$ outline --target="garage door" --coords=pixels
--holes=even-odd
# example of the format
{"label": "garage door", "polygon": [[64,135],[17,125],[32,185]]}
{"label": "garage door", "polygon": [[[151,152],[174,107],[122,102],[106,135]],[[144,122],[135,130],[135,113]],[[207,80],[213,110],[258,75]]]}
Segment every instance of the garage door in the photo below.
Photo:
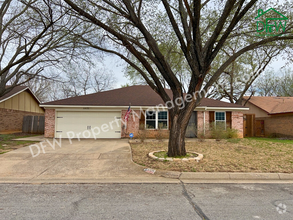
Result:
{"label": "garage door", "polygon": [[65,138],[121,138],[121,128],[120,124],[121,124],[120,118],[121,116],[121,112],[65,112],[59,111],[61,112],[57,112],[56,125],[55,137],[60,138],[58,137]]}

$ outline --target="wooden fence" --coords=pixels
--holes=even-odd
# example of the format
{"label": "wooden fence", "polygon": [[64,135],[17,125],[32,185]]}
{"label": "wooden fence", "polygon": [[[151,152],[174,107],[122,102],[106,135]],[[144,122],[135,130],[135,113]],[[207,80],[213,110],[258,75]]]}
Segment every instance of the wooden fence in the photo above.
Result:
{"label": "wooden fence", "polygon": [[22,132],[25,133],[42,134],[44,134],[44,129],[45,117],[43,116],[24,116],[23,121]]}

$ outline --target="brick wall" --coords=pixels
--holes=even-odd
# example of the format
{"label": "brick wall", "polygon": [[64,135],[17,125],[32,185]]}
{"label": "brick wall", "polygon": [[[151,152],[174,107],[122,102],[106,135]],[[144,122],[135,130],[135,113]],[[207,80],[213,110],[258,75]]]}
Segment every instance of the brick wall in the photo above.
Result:
{"label": "brick wall", "polygon": [[[209,111],[198,111],[197,114],[197,132],[198,136],[203,136],[204,132],[206,138],[210,137],[210,130],[209,115]],[[238,132],[238,136],[239,138],[243,138],[243,113],[241,112],[234,112],[233,110],[232,115],[232,129],[236,129],[240,132]],[[204,125],[205,127],[205,133],[204,130]],[[204,122],[204,118],[205,120],[205,125]],[[204,116],[205,113],[205,118]]]}
{"label": "brick wall", "polygon": [[139,127],[139,118],[137,115],[141,114],[139,110],[132,110],[130,114],[129,113],[129,118],[126,125],[123,123],[125,115],[127,111],[128,110],[122,110],[121,115],[121,137],[129,137],[129,134],[132,133],[134,134],[134,137],[136,137],[138,133]]}
{"label": "brick wall", "polygon": [[238,136],[239,138],[243,138],[243,113],[241,112],[236,112],[232,111],[232,129],[237,129],[238,131]]}
{"label": "brick wall", "polygon": [[[145,131],[139,130],[139,120],[140,110],[132,110],[129,116],[129,118],[126,127],[121,121],[121,136],[122,138],[129,137],[129,134],[132,133],[134,134],[134,138],[138,138],[139,134],[139,132],[145,132],[148,139],[149,138],[156,138],[159,132],[164,138],[168,138],[169,136],[169,130],[160,130],[162,131],[154,130],[143,130]],[[121,116],[121,120],[124,120],[124,117],[127,111],[128,110],[122,110]]]}
{"label": "brick wall", "polygon": [[0,108],[0,131],[22,131],[23,119],[24,116],[30,115],[34,116],[38,116],[45,115],[41,113],[37,113],[31,112],[21,111],[9,109]]}
{"label": "brick wall", "polygon": [[45,109],[45,137],[49,138],[53,138],[55,133],[55,109]]}
{"label": "brick wall", "polygon": [[[197,135],[199,136],[203,136],[205,134],[206,138],[207,137],[210,135],[209,128],[210,127],[209,120],[209,112],[207,111],[198,111],[197,114]],[[205,118],[205,122],[204,124],[204,120]],[[204,128],[205,126],[205,130]]]}
{"label": "brick wall", "polygon": [[202,111],[198,111],[197,114],[197,135],[199,135],[203,133],[204,129],[204,112]]}
{"label": "brick wall", "polygon": [[264,122],[265,136],[269,136],[277,134],[278,136],[283,137],[293,137],[293,115],[288,115],[284,116],[274,116],[267,118],[255,118],[258,119],[264,120]]}

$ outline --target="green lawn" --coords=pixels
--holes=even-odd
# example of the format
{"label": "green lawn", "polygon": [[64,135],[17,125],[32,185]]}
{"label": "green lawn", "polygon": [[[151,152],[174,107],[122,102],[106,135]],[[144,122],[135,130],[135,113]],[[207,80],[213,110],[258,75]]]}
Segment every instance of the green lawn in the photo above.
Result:
{"label": "green lawn", "polygon": [[293,140],[287,139],[271,138],[254,137],[253,137],[249,137],[251,138],[246,138],[248,139],[257,141],[262,142],[269,142],[280,143],[293,144]]}

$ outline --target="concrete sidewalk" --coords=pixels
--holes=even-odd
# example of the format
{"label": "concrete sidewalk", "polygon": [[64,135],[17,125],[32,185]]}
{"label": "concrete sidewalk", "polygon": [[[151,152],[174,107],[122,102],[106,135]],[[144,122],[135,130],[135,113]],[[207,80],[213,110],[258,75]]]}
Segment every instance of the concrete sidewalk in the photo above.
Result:
{"label": "concrete sidewalk", "polygon": [[39,140],[39,142],[44,141],[47,139],[43,136],[45,135],[40,135],[38,136],[32,136],[23,138],[19,138],[13,139],[12,140],[29,141],[34,141],[38,142]]}

